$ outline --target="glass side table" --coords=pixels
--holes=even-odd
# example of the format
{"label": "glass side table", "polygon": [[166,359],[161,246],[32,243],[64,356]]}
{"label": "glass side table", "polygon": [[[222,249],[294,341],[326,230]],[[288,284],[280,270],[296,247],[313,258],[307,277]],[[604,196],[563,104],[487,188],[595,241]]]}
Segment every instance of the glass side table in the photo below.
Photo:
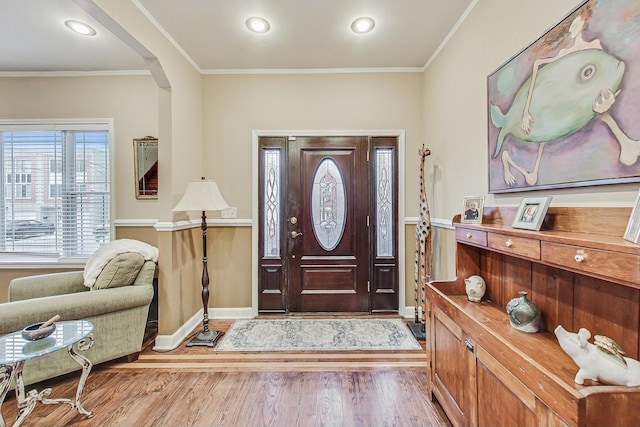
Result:
{"label": "glass side table", "polygon": [[[35,341],[28,341],[23,339],[20,331],[5,335],[0,337],[0,409],[11,384],[15,380],[18,414],[13,427],[20,426],[24,420],[33,410],[37,402],[45,404],[68,404],[87,417],[93,416],[92,412],[83,408],[80,401],[82,392],[88,376],[93,365],[88,359],[79,353],[79,351],[86,351],[93,345],[94,339],[92,334],[93,324],[86,320],[56,321],[56,329],[53,334],[48,337]],[[66,348],[70,357],[83,367],[76,391],[75,398],[49,398],[52,388],[47,388],[39,392],[34,389],[25,394],[25,390],[22,371],[25,362],[48,354]],[[0,427],[6,427],[3,417],[0,412]]]}

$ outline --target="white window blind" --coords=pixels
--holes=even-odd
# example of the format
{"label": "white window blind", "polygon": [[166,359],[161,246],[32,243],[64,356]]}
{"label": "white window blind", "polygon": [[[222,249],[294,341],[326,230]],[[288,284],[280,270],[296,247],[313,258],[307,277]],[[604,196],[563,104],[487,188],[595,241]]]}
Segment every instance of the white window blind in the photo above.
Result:
{"label": "white window blind", "polygon": [[88,257],[103,243],[110,240],[110,193],[109,136],[108,125],[35,125],[6,125],[0,126],[0,165],[5,184],[0,187],[2,208],[0,212],[0,251],[9,252],[48,254],[64,257]]}

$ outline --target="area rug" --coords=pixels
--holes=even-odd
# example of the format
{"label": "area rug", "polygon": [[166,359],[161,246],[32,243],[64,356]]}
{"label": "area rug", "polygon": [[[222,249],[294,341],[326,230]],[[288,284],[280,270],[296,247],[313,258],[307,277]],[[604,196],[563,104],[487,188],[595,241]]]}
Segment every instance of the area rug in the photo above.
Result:
{"label": "area rug", "polygon": [[325,351],[344,350],[348,351],[367,350],[418,350],[422,348],[402,319],[254,319],[250,320],[235,320],[214,351]]}

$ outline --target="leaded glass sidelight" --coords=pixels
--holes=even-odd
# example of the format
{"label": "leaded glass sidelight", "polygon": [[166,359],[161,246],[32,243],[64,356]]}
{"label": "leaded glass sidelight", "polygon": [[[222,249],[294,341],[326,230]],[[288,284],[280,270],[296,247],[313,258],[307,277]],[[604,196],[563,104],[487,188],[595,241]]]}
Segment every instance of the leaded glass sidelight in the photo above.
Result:
{"label": "leaded glass sidelight", "polygon": [[263,208],[264,214],[264,257],[276,257],[280,255],[280,225],[281,207],[279,195],[281,187],[281,156],[280,149],[269,149],[264,151],[264,204]]}
{"label": "leaded glass sidelight", "polygon": [[343,178],[336,162],[328,157],[321,161],[316,170],[313,179],[313,184],[311,196],[311,204],[314,233],[319,244],[325,251],[330,251],[336,248],[340,241],[343,235],[346,217],[345,200],[345,191]]}
{"label": "leaded glass sidelight", "polygon": [[378,149],[376,152],[376,191],[377,227],[376,234],[377,238],[376,247],[376,255],[379,257],[393,257],[393,251],[394,233],[393,224],[392,205],[393,197],[393,150],[389,149]]}

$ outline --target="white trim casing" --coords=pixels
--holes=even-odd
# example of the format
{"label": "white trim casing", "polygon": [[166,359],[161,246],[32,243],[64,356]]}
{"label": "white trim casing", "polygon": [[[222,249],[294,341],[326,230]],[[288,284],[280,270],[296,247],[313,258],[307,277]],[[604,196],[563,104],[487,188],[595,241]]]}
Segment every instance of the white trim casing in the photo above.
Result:
{"label": "white trim casing", "polygon": [[113,221],[115,227],[154,227],[158,223],[158,219],[117,219]]}
{"label": "white trim casing", "polygon": [[[154,351],[167,351],[172,350],[178,347],[187,339],[194,329],[201,325],[203,318],[203,309],[200,309],[172,335],[158,335],[155,340]],[[253,318],[251,306],[243,308],[207,308],[211,318],[222,319],[242,319]]]}
{"label": "white trim casing", "polygon": [[[431,225],[434,227],[439,228],[454,229],[453,225],[452,220],[448,219],[435,218],[431,218]],[[419,217],[406,217],[404,220],[405,225],[417,225]]]}
{"label": "white trim casing", "polygon": [[[157,231],[167,232],[178,231],[186,229],[200,227],[201,225],[201,220],[191,219],[193,220],[188,220],[172,222],[169,221],[165,222],[156,222],[150,225],[154,227]],[[252,227],[253,225],[251,219],[207,219],[207,227]]]}

